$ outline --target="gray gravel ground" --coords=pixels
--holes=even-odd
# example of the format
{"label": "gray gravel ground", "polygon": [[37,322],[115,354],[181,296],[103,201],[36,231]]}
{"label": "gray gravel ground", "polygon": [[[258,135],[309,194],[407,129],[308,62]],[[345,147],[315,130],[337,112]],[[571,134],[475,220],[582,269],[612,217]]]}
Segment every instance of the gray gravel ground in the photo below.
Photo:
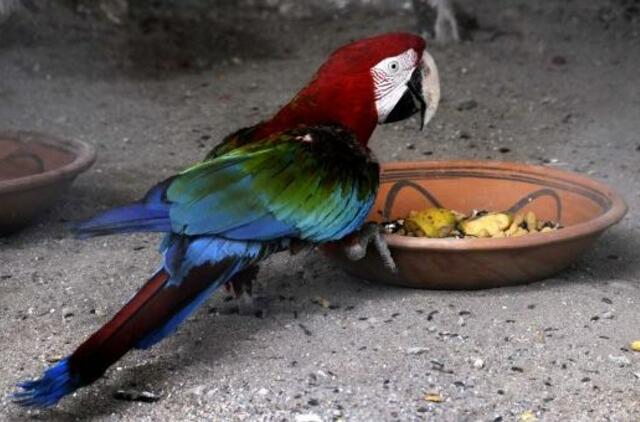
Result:
{"label": "gray gravel ground", "polygon": [[[136,235],[79,241],[64,230],[64,221],[88,216],[99,210],[138,198],[151,184],[197,160],[226,133],[269,116],[302,85],[331,49],[353,38],[393,29],[414,29],[412,15],[357,13],[313,21],[237,15],[199,29],[211,44],[202,60],[186,59],[162,38],[140,37],[121,29],[59,13],[53,23],[41,17],[17,17],[0,28],[0,128],[37,130],[84,140],[98,147],[98,161],[51,210],[30,228],[0,241],[0,419],[5,420],[306,420],[516,420],[529,409],[541,420],[640,420],[640,355],[628,350],[629,341],[640,338],[640,70],[640,28],[637,15],[623,13],[619,2],[493,1],[468,4],[482,26],[470,43],[431,47],[441,70],[444,97],[440,111],[426,132],[416,132],[417,120],[379,128],[371,144],[382,160],[486,158],[542,163],[588,174],[616,186],[627,199],[631,212],[571,269],[543,282],[520,287],[468,292],[424,291],[381,286],[348,277],[317,254],[275,257],[261,271],[271,303],[271,313],[263,319],[235,314],[221,292],[169,339],[150,351],[129,354],[101,380],[48,411],[27,411],[14,407],[6,396],[16,381],[37,375],[51,361],[65,355],[113,314],[158,264],[157,235]],[[155,404],[114,400],[115,390],[148,390],[161,397]],[[445,401],[431,404],[423,396],[436,391]],[[478,106],[460,112],[457,105],[473,99]],[[328,310],[313,302],[319,296],[336,306]],[[153,47],[167,54],[154,63]]]}

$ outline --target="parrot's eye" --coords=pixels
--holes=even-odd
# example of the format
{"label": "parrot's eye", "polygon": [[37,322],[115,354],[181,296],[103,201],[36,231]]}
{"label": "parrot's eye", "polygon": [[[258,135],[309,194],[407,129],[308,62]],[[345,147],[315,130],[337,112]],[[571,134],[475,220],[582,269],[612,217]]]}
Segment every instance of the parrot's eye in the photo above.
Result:
{"label": "parrot's eye", "polygon": [[392,74],[396,73],[400,68],[400,66],[398,62],[396,61],[391,61],[388,65],[389,72]]}

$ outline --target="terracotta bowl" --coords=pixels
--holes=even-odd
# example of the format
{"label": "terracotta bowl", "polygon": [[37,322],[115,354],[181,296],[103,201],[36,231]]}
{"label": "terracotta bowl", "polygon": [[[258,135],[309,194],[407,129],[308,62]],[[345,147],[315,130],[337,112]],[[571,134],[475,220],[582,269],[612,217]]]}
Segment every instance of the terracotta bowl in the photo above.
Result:
{"label": "terracotta bowl", "polygon": [[322,251],[348,273],[365,279],[406,286],[433,289],[475,289],[519,284],[544,279],[566,267],[595,242],[606,229],[621,220],[627,209],[625,202],[612,188],[582,175],[546,167],[505,162],[479,161],[444,161],[440,162],[413,162],[391,163],[383,166],[380,191],[370,217],[371,221],[381,222],[404,217],[411,211],[435,206],[449,208],[468,213],[475,209],[525,211],[532,210],[540,219],[558,221],[565,227],[557,231],[533,234],[512,238],[486,239],[434,239],[409,237],[392,234],[385,237],[399,270],[396,274],[386,270],[376,250],[370,247],[365,258],[356,262],[348,260],[338,247],[326,246]]}
{"label": "terracotta bowl", "polygon": [[95,152],[92,147],[79,141],[63,140],[46,135],[29,132],[0,132],[0,205],[0,235],[13,232],[24,226],[39,213],[51,205],[65,190],[79,173],[91,166],[95,159]]}

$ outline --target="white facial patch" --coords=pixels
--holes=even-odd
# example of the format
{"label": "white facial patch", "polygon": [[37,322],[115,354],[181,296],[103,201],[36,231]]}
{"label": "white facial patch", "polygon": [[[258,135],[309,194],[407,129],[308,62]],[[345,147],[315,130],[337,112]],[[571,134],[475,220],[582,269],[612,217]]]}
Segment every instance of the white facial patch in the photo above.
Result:
{"label": "white facial patch", "polygon": [[382,60],[370,70],[374,85],[375,104],[378,116],[378,122],[383,123],[405,92],[409,81],[413,72],[417,65],[417,53],[414,49],[409,49],[404,52],[394,57],[390,57]]}

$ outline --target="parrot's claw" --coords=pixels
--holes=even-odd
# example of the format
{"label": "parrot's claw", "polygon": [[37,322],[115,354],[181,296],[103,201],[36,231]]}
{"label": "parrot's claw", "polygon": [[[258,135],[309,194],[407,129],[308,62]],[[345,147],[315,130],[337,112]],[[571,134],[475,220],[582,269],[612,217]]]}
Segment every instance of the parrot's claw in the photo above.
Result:
{"label": "parrot's claw", "polygon": [[267,297],[261,296],[253,296],[246,292],[244,292],[236,299],[237,303],[238,313],[245,316],[255,316],[260,318],[264,318],[268,312],[268,307],[269,301]]}
{"label": "parrot's claw", "polygon": [[366,223],[356,235],[354,243],[348,244],[344,247],[347,257],[351,260],[356,261],[364,258],[366,255],[368,245],[372,242],[380,255],[386,268],[393,272],[398,272],[397,267],[386,242],[381,233],[378,224],[374,223]]}
{"label": "parrot's claw", "polygon": [[250,315],[254,313],[254,304],[253,297],[247,292],[243,292],[238,296],[236,298],[236,305],[238,309],[238,313],[241,315]]}
{"label": "parrot's claw", "polygon": [[254,315],[258,317],[262,317],[266,316],[269,302],[269,299],[262,294],[266,290],[265,281],[257,278],[259,267],[255,265],[236,274],[229,282],[230,289],[233,293],[236,299],[237,310],[240,315]]}

